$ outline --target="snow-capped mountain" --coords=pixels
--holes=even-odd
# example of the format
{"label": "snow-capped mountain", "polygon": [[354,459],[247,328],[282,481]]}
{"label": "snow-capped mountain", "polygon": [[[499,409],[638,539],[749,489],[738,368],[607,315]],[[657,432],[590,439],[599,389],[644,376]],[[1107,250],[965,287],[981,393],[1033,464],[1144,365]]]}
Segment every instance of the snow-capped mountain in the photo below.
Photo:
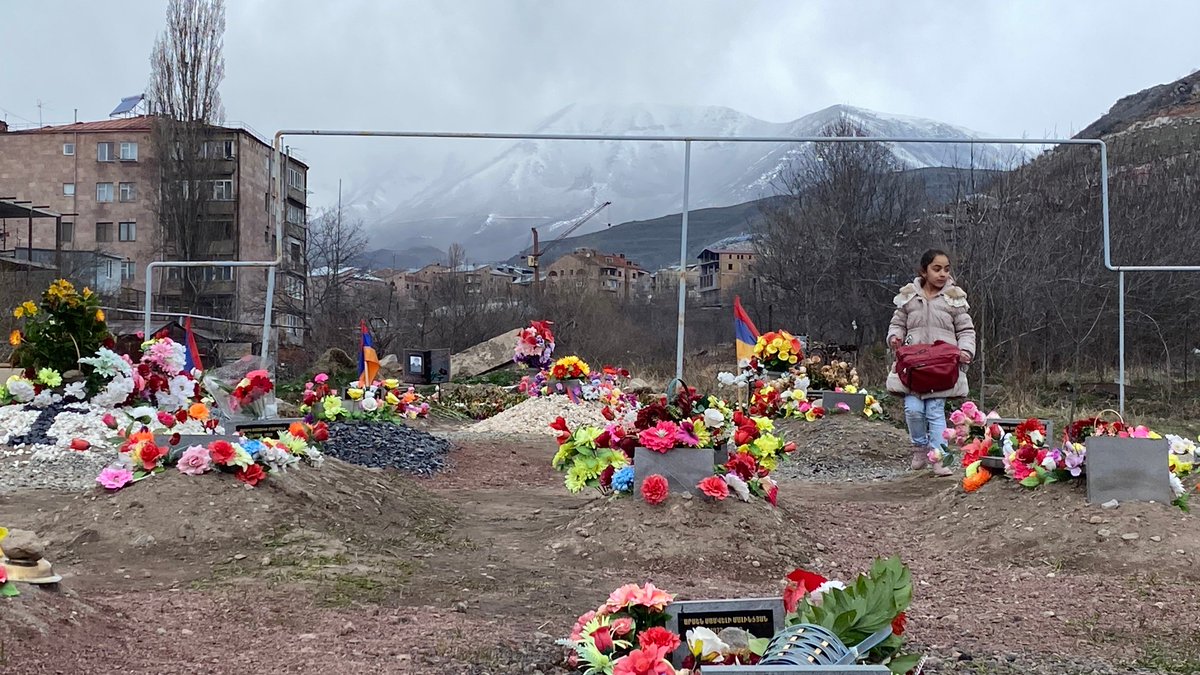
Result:
{"label": "snow-capped mountain", "polygon": [[[538,227],[542,239],[549,239],[595,205],[611,200],[611,207],[578,231],[578,235],[616,223],[651,218],[681,210],[684,144],[676,142],[638,141],[525,140],[513,142],[496,154],[445,166],[438,177],[421,186],[419,179],[398,183],[394,192],[404,196],[389,199],[398,206],[375,222],[385,244],[402,247],[418,240],[441,248],[458,241],[465,245],[471,260],[504,259],[528,245],[531,227]],[[869,136],[973,139],[981,134],[942,122],[879,113],[849,106],[834,106],[786,123],[767,122],[725,107],[575,105],[560,110],[532,128],[530,133],[546,133],[660,136],[664,135],[788,137],[817,137],[830,124],[845,118]],[[692,209],[741,203],[775,193],[776,179],[798,156],[812,151],[811,143],[774,143],[693,142],[690,200]],[[1017,146],[924,143],[892,145],[896,158],[910,168],[938,167],[1012,168],[1030,157]],[[370,195],[372,204],[388,203],[387,176],[377,175],[376,188],[355,192]],[[403,175],[418,176],[411,168]]]}

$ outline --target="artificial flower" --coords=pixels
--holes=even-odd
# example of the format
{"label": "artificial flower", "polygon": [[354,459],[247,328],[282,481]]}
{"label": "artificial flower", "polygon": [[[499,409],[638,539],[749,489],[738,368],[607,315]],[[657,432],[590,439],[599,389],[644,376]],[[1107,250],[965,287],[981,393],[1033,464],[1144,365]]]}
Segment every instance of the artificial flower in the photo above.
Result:
{"label": "artificial flower", "polygon": [[901,612],[893,619],[892,624],[891,623],[893,635],[899,636],[903,635],[906,629],[907,621],[907,617],[905,612]]}
{"label": "artificial flower", "polygon": [[133,477],[132,471],[124,468],[112,467],[111,466],[102,470],[97,478],[97,482],[107,489],[113,490],[117,490],[123,487],[132,481]]}
{"label": "artificial flower", "polygon": [[705,478],[697,483],[697,488],[704,494],[719,501],[723,501],[729,494],[729,486],[722,477],[713,475]]}
{"label": "artificial flower", "polygon": [[664,420],[638,434],[638,439],[642,446],[657,452],[664,453],[676,446],[678,431],[678,426],[673,422]]}
{"label": "artificial flower", "polygon": [[612,476],[611,483],[612,488],[620,492],[631,492],[634,479],[634,468],[630,465],[626,465],[616,470]]}
{"label": "artificial flower", "polygon": [[266,474],[258,464],[252,464],[248,466],[241,468],[235,473],[235,477],[240,481],[253,487],[266,478]]}
{"label": "artificial flower", "polygon": [[648,649],[637,649],[632,651],[627,655],[616,661],[613,666],[613,675],[675,675],[675,670],[666,659],[668,652],[665,647],[656,647]]}
{"label": "artificial flower", "polygon": [[666,628],[655,626],[641,632],[637,637],[639,646],[644,649],[655,647],[665,647],[668,654],[672,653],[680,646],[681,642],[679,636]]}
{"label": "artificial flower", "polygon": [[22,335],[20,330],[13,330],[10,334],[10,340],[9,338],[10,345],[14,346],[14,347],[22,345]]}
{"label": "artificial flower", "polygon": [[689,651],[698,663],[713,663],[720,662],[722,655],[731,648],[711,629],[704,627],[699,627],[687,631],[686,638]]}
{"label": "artificial flower", "polygon": [[980,487],[991,479],[992,475],[986,468],[977,468],[973,475],[966,476],[963,480],[963,487],[966,492],[976,492]]}
{"label": "artificial flower", "polygon": [[612,631],[615,636],[622,636],[631,633],[635,627],[635,622],[631,617],[623,616],[615,619],[612,623]]}
{"label": "artificial flower", "polygon": [[190,475],[200,475],[207,472],[212,469],[212,462],[208,448],[200,445],[193,445],[186,449],[180,457],[177,463],[178,470],[182,473]]}
{"label": "artificial flower", "polygon": [[234,447],[227,441],[219,440],[213,442],[210,446],[210,454],[212,462],[217,465],[227,465],[232,462],[236,454]]}
{"label": "artificial flower", "polygon": [[737,495],[738,498],[745,502],[750,502],[750,493],[748,483],[735,473],[726,473],[724,479],[730,491]]}
{"label": "artificial flower", "polygon": [[641,493],[645,501],[652,505],[660,504],[665,501],[669,494],[669,488],[667,479],[659,474],[652,474],[645,479],[641,486]]}

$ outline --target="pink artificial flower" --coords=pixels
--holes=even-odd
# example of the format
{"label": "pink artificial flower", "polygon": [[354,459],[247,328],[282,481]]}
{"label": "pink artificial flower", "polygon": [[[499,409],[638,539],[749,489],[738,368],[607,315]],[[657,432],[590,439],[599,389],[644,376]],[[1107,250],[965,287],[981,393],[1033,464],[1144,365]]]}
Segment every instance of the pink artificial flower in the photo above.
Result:
{"label": "pink artificial flower", "polygon": [[570,640],[573,642],[579,642],[582,638],[582,628],[598,614],[594,611],[588,611],[578,618],[570,634]]}
{"label": "pink artificial flower", "polygon": [[648,449],[662,453],[675,447],[679,427],[672,421],[661,421],[653,427],[646,429],[639,434],[638,439],[642,446]]}
{"label": "pink artificial flower", "polygon": [[107,489],[114,490],[120,489],[131,482],[133,478],[132,472],[127,469],[115,467],[107,467],[102,470],[97,478],[97,482]]}
{"label": "pink artificial flower", "polygon": [[325,383],[330,377],[325,373],[319,373],[314,377],[314,381],[319,384]]}
{"label": "pink artificial flower", "polygon": [[165,411],[157,411],[157,419],[160,424],[169,429],[173,428],[177,421],[175,416]]}
{"label": "pink artificial flower", "polygon": [[960,411],[967,417],[972,419],[979,410],[977,404],[971,401],[967,401],[961,406]]}
{"label": "pink artificial flower", "polygon": [[116,419],[113,414],[107,413],[103,416],[102,420],[106,427],[113,429],[117,429],[117,423]]}
{"label": "pink artificial flower", "polygon": [[610,595],[604,606],[608,611],[607,613],[614,613],[634,604],[639,596],[641,589],[637,584],[626,584],[613,591]]}
{"label": "pink artificial flower", "polygon": [[666,659],[668,652],[666,645],[644,649],[638,649],[634,650],[614,663],[613,675],[673,675],[676,671]]}
{"label": "pink artificial flower", "polygon": [[186,449],[177,462],[177,468],[182,473],[190,475],[200,475],[212,469],[212,463],[210,454],[208,448],[200,445],[195,445]]}
{"label": "pink artificial flower", "polygon": [[968,421],[967,415],[960,410],[955,410],[950,416],[949,421],[955,426],[962,425]]}
{"label": "pink artificial flower", "polygon": [[839,402],[836,406],[839,410],[841,410],[848,413],[851,409],[847,403],[843,402]]}
{"label": "pink artificial flower", "polygon": [[950,441],[957,437],[957,431],[953,428],[947,428],[942,432],[943,440]]}
{"label": "pink artificial flower", "polygon": [[699,440],[694,431],[694,425],[690,420],[679,423],[676,435],[676,440],[682,445],[689,447],[697,447],[699,444]]}
{"label": "pink artificial flower", "polygon": [[639,589],[636,599],[636,604],[650,608],[652,611],[659,612],[663,611],[667,605],[673,601],[673,595],[654,586],[654,584],[648,582],[643,588]]}
{"label": "pink artificial flower", "polygon": [[632,632],[635,626],[633,619],[629,617],[622,617],[615,619],[612,623],[612,634],[615,636],[620,636],[628,634]]}

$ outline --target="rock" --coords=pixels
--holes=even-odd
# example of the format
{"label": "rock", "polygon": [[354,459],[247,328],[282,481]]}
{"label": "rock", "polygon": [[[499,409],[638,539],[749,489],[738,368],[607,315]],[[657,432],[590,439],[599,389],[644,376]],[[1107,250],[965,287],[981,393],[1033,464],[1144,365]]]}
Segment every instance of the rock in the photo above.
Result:
{"label": "rock", "polygon": [[1162,537],[1157,535],[1150,536],[1150,540],[1154,542],[1160,542],[1162,541]]}
{"label": "rock", "polygon": [[81,371],[77,369],[65,370],[61,375],[64,384],[70,384],[76,382],[84,381],[86,379],[86,375]]}
{"label": "rock", "polygon": [[647,393],[655,393],[655,390],[644,380],[636,377],[631,379],[624,391],[638,394]]}
{"label": "rock", "polygon": [[386,354],[380,361],[378,375],[379,379],[400,378],[403,376],[404,372],[398,357],[394,354]]}
{"label": "rock", "polygon": [[718,634],[718,638],[724,642],[735,650],[749,649],[751,636],[746,630],[734,627],[725,627]]}
{"label": "rock", "polygon": [[360,422],[337,422],[329,426],[330,439],[323,444],[322,451],[327,455],[361,466],[377,468],[393,468],[417,475],[429,475],[442,469],[445,464],[445,457],[452,444],[447,440],[404,425],[387,422]]}
{"label": "rock", "polygon": [[452,379],[460,380],[484,374],[512,363],[514,346],[521,329],[514,329],[471,347],[450,357],[450,369]]}
{"label": "rock", "polygon": [[154,536],[144,532],[140,532],[131,540],[131,545],[136,548],[148,548],[154,546],[156,543],[156,539]]}
{"label": "rock", "polygon": [[356,629],[355,625],[351,621],[346,621],[339,630],[338,633],[339,636],[345,636],[353,633]]}
{"label": "rock", "polygon": [[235,554],[233,557],[234,560],[239,560],[237,561],[243,560],[247,557],[247,556],[248,555],[239,553],[240,554]]}
{"label": "rock", "polygon": [[1101,507],[1105,509],[1113,509],[1118,508],[1119,504],[1118,500],[1114,499],[1112,500],[1102,503]]}
{"label": "rock", "polygon": [[1098,524],[1103,523],[1104,519],[1101,515],[1094,515],[1089,518],[1089,523],[1094,524]]}
{"label": "rock", "polygon": [[351,372],[357,370],[357,363],[343,350],[336,348],[327,349],[316,361],[313,366],[314,371],[318,373],[323,373],[332,374],[340,372]]}
{"label": "rock", "polygon": [[461,602],[456,603],[454,607],[455,612],[464,613],[468,610],[468,603],[464,601],[459,601]]}
{"label": "rock", "polygon": [[1122,540],[1131,541],[1139,539],[1139,534],[1135,532],[1125,533],[1121,535]]}
{"label": "rock", "polygon": [[1098,535],[1102,537],[1107,537],[1111,535],[1111,530],[1104,528],[1102,528],[1097,531]]}
{"label": "rock", "polygon": [[34,532],[20,529],[12,529],[4,539],[0,541],[0,551],[11,560],[37,561],[43,558],[46,546],[46,542],[38,538]]}

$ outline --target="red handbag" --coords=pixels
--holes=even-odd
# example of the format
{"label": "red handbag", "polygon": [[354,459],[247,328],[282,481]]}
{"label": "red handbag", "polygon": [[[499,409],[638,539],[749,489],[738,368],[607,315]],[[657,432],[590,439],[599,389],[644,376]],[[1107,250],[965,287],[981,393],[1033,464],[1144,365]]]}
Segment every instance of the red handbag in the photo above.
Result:
{"label": "red handbag", "polygon": [[897,351],[896,372],[902,384],[912,393],[923,394],[953,389],[957,383],[959,375],[959,359],[960,351],[957,346],[943,341],[937,341],[932,344],[919,344],[900,347]]}

